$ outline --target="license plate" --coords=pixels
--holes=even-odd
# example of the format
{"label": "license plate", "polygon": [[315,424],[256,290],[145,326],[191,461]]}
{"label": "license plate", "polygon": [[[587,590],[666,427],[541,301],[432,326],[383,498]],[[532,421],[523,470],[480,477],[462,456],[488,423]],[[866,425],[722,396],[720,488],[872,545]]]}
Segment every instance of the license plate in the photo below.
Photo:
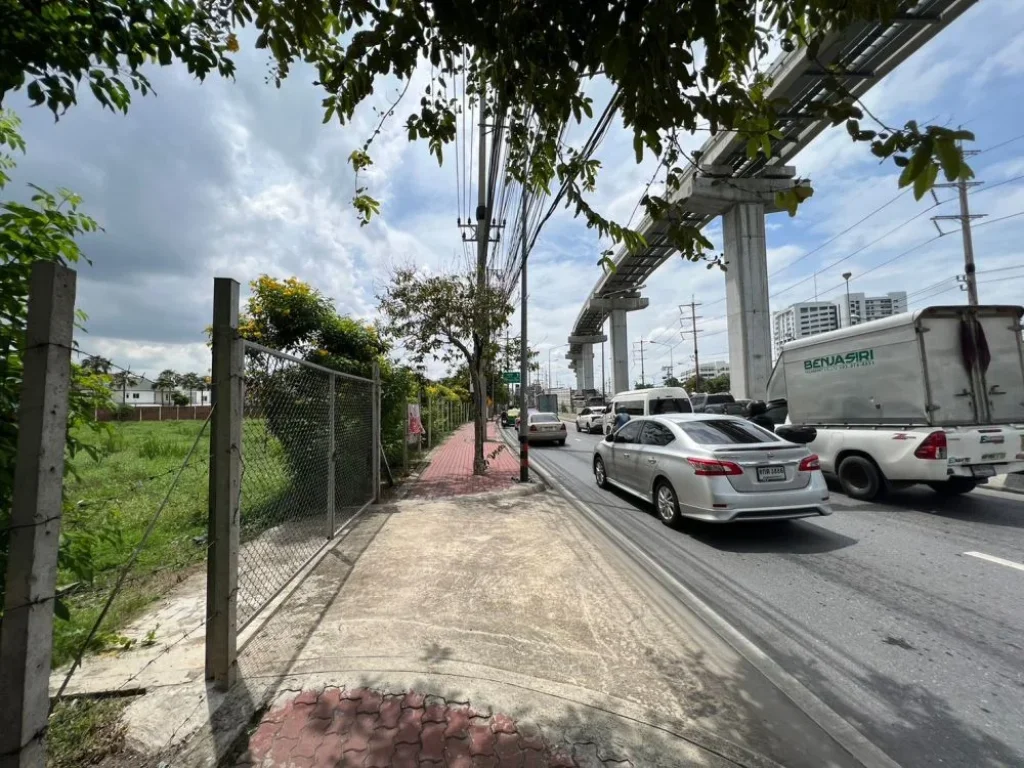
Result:
{"label": "license plate", "polygon": [[976,465],[971,467],[973,475],[977,477],[992,477],[996,475],[994,466],[990,465]]}
{"label": "license plate", "polygon": [[757,478],[759,482],[765,482],[786,481],[786,471],[784,467],[780,466],[765,466],[763,467],[757,467]]}

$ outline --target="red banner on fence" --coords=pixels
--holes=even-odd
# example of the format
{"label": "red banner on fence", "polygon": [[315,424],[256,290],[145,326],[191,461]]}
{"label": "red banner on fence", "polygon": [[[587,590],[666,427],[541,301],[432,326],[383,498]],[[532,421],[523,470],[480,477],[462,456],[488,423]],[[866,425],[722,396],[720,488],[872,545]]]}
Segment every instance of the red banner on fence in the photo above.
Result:
{"label": "red banner on fence", "polygon": [[425,433],[420,414],[420,406],[417,404],[408,404],[408,427],[407,434],[414,435],[421,435]]}

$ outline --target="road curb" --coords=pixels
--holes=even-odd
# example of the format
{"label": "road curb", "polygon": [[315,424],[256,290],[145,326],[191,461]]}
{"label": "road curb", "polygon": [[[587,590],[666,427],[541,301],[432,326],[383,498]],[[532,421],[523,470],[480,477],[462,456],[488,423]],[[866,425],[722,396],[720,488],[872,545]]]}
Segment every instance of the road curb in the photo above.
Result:
{"label": "road curb", "polygon": [[640,568],[653,577],[710,629],[738,653],[849,754],[867,768],[900,768],[896,762],[768,655],[698,596],[664,569],[646,553],[605,522],[549,472],[530,457],[530,467],[547,485],[583,514],[586,520],[615,545]]}

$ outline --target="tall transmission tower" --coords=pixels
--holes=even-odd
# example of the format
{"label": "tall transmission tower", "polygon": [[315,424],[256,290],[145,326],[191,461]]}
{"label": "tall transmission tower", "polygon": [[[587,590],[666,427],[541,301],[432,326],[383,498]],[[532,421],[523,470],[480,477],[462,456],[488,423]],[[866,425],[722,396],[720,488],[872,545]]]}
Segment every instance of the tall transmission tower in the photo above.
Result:
{"label": "tall transmission tower", "polygon": [[701,304],[691,297],[691,303],[679,305],[680,317],[681,337],[685,339],[688,334],[692,334],[692,340],[694,351],[695,383],[695,391],[700,391],[700,380],[701,382],[698,346],[698,335],[703,331],[697,327],[697,320],[702,318],[696,314],[697,309]]}

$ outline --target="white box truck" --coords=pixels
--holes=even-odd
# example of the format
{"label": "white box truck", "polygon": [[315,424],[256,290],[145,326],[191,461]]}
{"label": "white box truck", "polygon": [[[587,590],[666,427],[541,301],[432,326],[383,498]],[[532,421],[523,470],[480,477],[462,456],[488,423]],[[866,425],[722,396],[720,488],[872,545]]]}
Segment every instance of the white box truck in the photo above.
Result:
{"label": "white box truck", "polygon": [[1024,362],[1021,320],[1024,310],[1016,306],[938,306],[898,315],[785,343],[769,380],[767,399],[786,398],[789,424],[815,427],[817,437],[808,445],[819,457],[823,471],[835,475],[847,495],[862,500],[872,499],[890,487],[922,483],[945,495],[966,493],[996,475],[1024,471]]}

